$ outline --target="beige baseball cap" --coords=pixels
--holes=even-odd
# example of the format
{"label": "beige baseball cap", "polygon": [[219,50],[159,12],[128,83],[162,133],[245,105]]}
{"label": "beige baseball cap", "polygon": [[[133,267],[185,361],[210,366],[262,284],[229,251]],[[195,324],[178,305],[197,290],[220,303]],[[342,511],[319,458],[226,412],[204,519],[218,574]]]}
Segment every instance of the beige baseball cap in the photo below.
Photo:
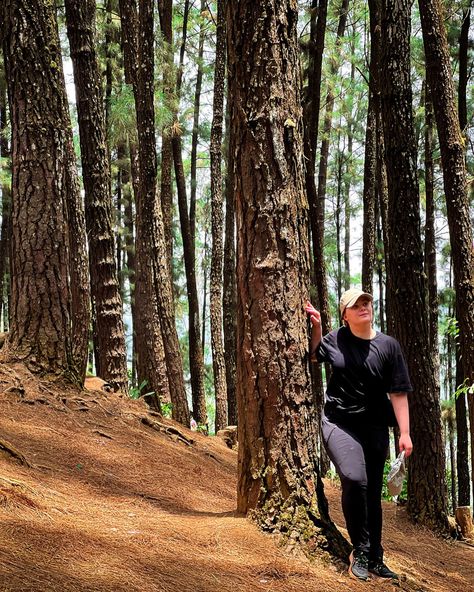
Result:
{"label": "beige baseball cap", "polygon": [[340,299],[339,306],[341,316],[343,315],[346,308],[351,307],[355,304],[358,299],[363,296],[368,298],[373,302],[373,296],[359,289],[352,288],[348,290],[343,293]]}

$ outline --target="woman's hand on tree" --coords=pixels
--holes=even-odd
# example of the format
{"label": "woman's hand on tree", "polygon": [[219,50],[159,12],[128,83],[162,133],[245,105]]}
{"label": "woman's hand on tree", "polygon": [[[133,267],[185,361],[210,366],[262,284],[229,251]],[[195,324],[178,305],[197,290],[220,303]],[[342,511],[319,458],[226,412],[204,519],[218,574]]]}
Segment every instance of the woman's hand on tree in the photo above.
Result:
{"label": "woman's hand on tree", "polygon": [[306,312],[310,317],[310,321],[312,325],[316,328],[320,328],[321,324],[321,316],[319,311],[315,309],[313,305],[308,301],[307,301],[305,306],[305,310]]}

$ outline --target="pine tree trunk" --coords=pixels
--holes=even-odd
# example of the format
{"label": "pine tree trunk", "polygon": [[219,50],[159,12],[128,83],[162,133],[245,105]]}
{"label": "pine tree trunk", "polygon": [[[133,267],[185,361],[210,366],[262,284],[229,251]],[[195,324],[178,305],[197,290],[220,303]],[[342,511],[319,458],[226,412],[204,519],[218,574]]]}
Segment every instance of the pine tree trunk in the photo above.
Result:
{"label": "pine tree trunk", "polygon": [[230,102],[228,99],[227,106],[226,133],[227,137],[227,156],[225,186],[225,228],[223,274],[223,326],[227,395],[228,425],[237,425],[238,419],[236,384],[236,355],[237,341],[236,330],[237,304],[236,283],[235,224],[234,163],[233,158],[234,150],[232,145],[233,139],[230,123]]}
{"label": "pine tree trunk", "polygon": [[[326,107],[323,125],[323,138],[321,144],[318,174],[317,202],[319,221],[319,230],[324,234],[324,214],[326,194],[327,177],[330,137],[332,125],[332,116],[334,108],[335,97],[332,88],[328,87],[325,103]],[[340,46],[340,40],[344,34],[347,18],[348,7],[349,3],[348,0],[342,0],[338,12],[339,17],[338,21],[337,38],[336,45]],[[332,79],[336,74],[340,64],[334,57],[331,61],[329,79]],[[329,327],[325,328],[323,318],[323,309],[321,308],[322,329],[324,334],[331,329]],[[341,177],[338,183],[342,183]],[[326,305],[329,306],[329,300]]]}
{"label": "pine tree trunk", "polygon": [[[327,281],[327,272],[324,254],[324,203],[318,202],[318,198],[315,177],[315,168],[321,95],[322,62],[324,49],[327,15],[327,0],[312,0],[311,5],[310,28],[310,37],[307,49],[308,68],[305,74],[307,82],[303,98],[304,139],[305,175],[305,185],[309,203],[312,256],[314,262],[312,273],[317,293],[312,297],[321,314],[323,333],[331,331],[331,320],[329,306],[329,297]],[[319,426],[325,396],[321,364],[311,364],[312,387],[316,414],[316,421]],[[328,465],[324,447],[319,445],[321,471],[323,475],[327,472]],[[329,380],[331,370],[330,366],[326,365],[326,381]],[[319,444],[319,427],[317,435]]]}
{"label": "pine tree trunk", "polygon": [[[145,248],[142,243],[143,226],[138,213],[138,208],[141,203],[142,181],[140,173],[140,159],[139,148],[135,141],[129,141],[131,175],[135,201],[136,226],[134,255],[133,260],[134,267],[132,303],[134,342],[133,364],[136,371],[136,379],[138,386],[144,385],[143,393],[155,393],[145,398],[148,404],[158,411],[161,409],[161,402],[170,401],[170,390],[162,334],[158,312],[158,304],[155,292],[151,262],[144,251],[149,245],[149,241],[145,241]],[[137,106],[137,72],[136,63],[138,59],[138,19],[136,2],[120,2],[121,32],[121,40],[124,59],[125,81],[133,86],[136,106]],[[138,262],[149,261],[142,272],[138,273]],[[150,216],[156,210],[152,202]]]}
{"label": "pine tree trunk", "polygon": [[[327,0],[312,0],[311,8],[310,37],[308,52],[307,88],[304,97],[303,109],[304,119],[304,152],[306,165],[305,170],[305,182],[310,208],[310,221],[314,266],[313,272],[317,295],[315,301],[321,313],[322,330],[325,334],[331,330],[331,320],[329,308],[329,295],[327,283],[327,274],[324,255],[324,201],[319,200],[315,179],[315,168],[321,96],[322,61],[324,48],[327,14]],[[316,387],[318,390],[323,388],[322,379],[320,385]]]}
{"label": "pine tree trunk", "polygon": [[238,508],[241,512],[251,512],[263,527],[302,543],[307,551],[319,545],[342,557],[348,553],[348,545],[329,519],[326,500],[318,471],[315,443],[315,419],[307,364],[308,346],[303,306],[308,294],[309,268],[307,201],[305,196],[302,160],[302,125],[297,34],[297,3],[247,0],[228,4],[229,98],[232,102],[231,119],[234,135],[235,191],[238,235],[237,250],[239,449]]}
{"label": "pine tree trunk", "polygon": [[439,312],[438,299],[435,223],[436,217],[434,192],[433,135],[433,111],[429,88],[425,86],[425,199],[426,203],[425,226],[425,247],[424,260],[425,274],[427,281],[428,311],[428,323],[430,350],[429,354],[433,361],[435,370],[435,379],[439,384],[439,371],[440,367],[438,341],[438,316]]}
{"label": "pine tree trunk", "polygon": [[[462,393],[457,396],[455,402],[456,416],[456,462],[458,470],[458,506],[470,506],[471,484],[469,468],[469,432],[467,420],[467,414],[466,395]],[[462,384],[464,379],[463,377],[462,362],[459,355],[459,346],[456,349],[456,385]]]}
{"label": "pine tree trunk", "polygon": [[[466,395],[462,393],[456,397],[456,423],[458,482],[458,506],[470,506],[470,501],[471,484],[469,472],[469,433],[467,423]],[[458,91],[458,105],[459,123],[463,135],[467,125],[467,96],[469,35],[471,8],[467,7],[463,12],[463,18],[459,42],[459,68]],[[462,385],[464,381],[464,374],[458,348],[456,359],[456,387]],[[474,464],[471,464],[472,486],[474,492]],[[474,451],[474,441],[471,439],[471,451]],[[474,438],[474,431],[471,427],[471,438]]]}
{"label": "pine tree trunk", "polygon": [[185,176],[182,158],[182,146],[180,136],[174,136],[172,140],[173,157],[175,166],[175,175],[177,188],[179,212],[183,245],[189,313],[189,360],[191,379],[193,410],[193,416],[197,423],[206,426],[208,423],[205,396],[204,381],[204,364],[203,353],[200,342],[200,320],[194,255],[190,228],[189,223]]}
{"label": "pine tree trunk", "polygon": [[[189,314],[189,364],[191,379],[193,410],[193,416],[197,423],[206,426],[208,423],[205,396],[204,381],[204,365],[203,354],[200,344],[200,322],[194,251],[194,244],[190,229],[185,175],[183,163],[181,134],[179,130],[177,105],[179,100],[181,81],[180,83],[181,62],[176,81],[176,97],[172,100],[174,85],[171,81],[171,74],[166,76],[170,103],[173,116],[173,124],[170,132],[170,144],[172,161],[174,165],[178,202],[179,215],[183,247]],[[160,12],[163,32],[166,41],[171,48],[172,38],[172,3],[167,1],[163,4]],[[180,61],[183,59],[187,33],[187,16],[183,21],[183,32]],[[172,71],[172,54],[166,66]],[[184,11],[187,15],[189,7]]]}
{"label": "pine tree trunk", "polygon": [[[450,237],[456,298],[456,317],[458,322],[460,351],[464,372],[464,377],[468,385],[474,385],[474,286],[474,268],[473,231],[470,212],[463,138],[461,132],[457,110],[449,50],[444,23],[444,9],[438,0],[419,0],[428,81],[431,90],[440,146],[449,231]],[[471,454],[474,450],[474,396],[468,397],[471,435]],[[470,454],[472,462],[471,468],[474,469],[474,455]],[[474,470],[472,483],[474,489]]]}
{"label": "pine tree trunk", "polygon": [[[69,246],[69,260],[71,295],[73,347],[73,355],[80,378],[80,384],[84,383],[88,364],[89,343],[91,318],[89,264],[84,206],[79,185],[73,141],[72,130],[70,126],[67,131],[69,139],[67,144],[68,162],[65,175],[66,201],[69,228],[68,232]],[[65,85],[64,90],[64,112],[69,121],[69,113]]]}
{"label": "pine tree trunk", "polygon": [[[205,28],[201,21],[199,32],[199,41],[197,61],[198,65],[196,77],[196,82],[193,105],[194,105],[192,139],[191,145],[190,182],[191,183],[189,213],[189,221],[192,243],[193,259],[195,259],[196,211],[197,179],[197,154],[199,138],[199,127],[200,107],[203,72],[203,58],[204,50]],[[206,0],[201,0],[201,16],[206,7]]]}
{"label": "pine tree trunk", "polygon": [[[172,267],[173,255],[173,201],[172,178],[173,161],[172,138],[172,125],[165,125],[162,129],[161,170],[161,188],[160,192],[168,257],[170,268]],[[174,96],[174,86],[175,75],[173,59],[173,30],[172,26],[173,4],[172,0],[164,0],[158,3],[161,31],[163,42],[163,97],[166,108],[172,113],[176,110],[173,103],[177,100]]]}
{"label": "pine tree trunk", "polygon": [[464,134],[467,126],[467,87],[469,76],[469,34],[471,19],[471,6],[469,6],[463,10],[462,23],[459,41],[459,63],[458,86],[458,113],[461,132]]}
{"label": "pine tree trunk", "polygon": [[433,361],[425,355],[429,347],[425,283],[423,276],[423,256],[421,242],[416,150],[412,112],[412,99],[410,79],[410,1],[384,0],[382,12],[382,36],[384,43],[381,64],[382,107],[389,196],[388,223],[390,242],[390,254],[388,260],[388,275],[396,289],[392,291],[390,299],[390,314],[393,320],[394,336],[399,340],[407,360],[414,391],[410,399],[411,431],[415,452],[410,459],[408,478],[408,512],[413,520],[437,531],[448,532],[445,484],[445,463],[438,392],[436,386]]}
{"label": "pine tree trunk", "polygon": [[118,279],[112,220],[112,198],[102,93],[95,49],[95,0],[87,0],[79,4],[73,0],[65,0],[67,28],[73,66],[77,105],[83,177],[85,193],[87,234],[89,242],[89,259],[94,326],[94,336],[97,374],[116,390],[128,393],[128,384],[122,304]]}
{"label": "pine tree trunk", "polygon": [[215,415],[215,432],[227,426],[227,392],[223,337],[222,299],[223,239],[223,199],[221,163],[222,157],[222,133],[224,114],[224,93],[226,56],[225,0],[217,0],[217,7],[216,59],[215,60],[213,114],[210,145],[211,173],[211,202],[212,248],[210,284],[210,315],[212,352],[216,408]]}
{"label": "pine tree trunk", "polygon": [[380,29],[380,14],[379,3],[374,0],[369,0],[370,22],[370,54],[367,123],[366,127],[364,161],[363,217],[362,278],[362,289],[369,293],[373,293],[373,276],[376,264],[376,222],[377,200],[377,114],[380,109],[379,71],[381,46]]}
{"label": "pine tree trunk", "polygon": [[[118,145],[118,161],[122,191],[122,199],[124,206],[123,221],[124,239],[126,275],[128,282],[128,290],[132,321],[132,357],[131,380],[132,384],[136,387],[136,382],[135,353],[136,349],[134,320],[136,316],[134,298],[135,276],[135,250],[134,227],[134,200],[132,188],[132,156],[133,150],[129,148],[128,144],[125,140]],[[164,385],[168,385],[167,380]],[[169,399],[162,399],[164,400],[169,401]]]}
{"label": "pine tree trunk", "polygon": [[[346,162],[344,180],[345,178],[344,189],[344,266],[345,288],[348,289],[351,287],[351,279],[350,262],[351,256],[350,252],[351,234],[350,224],[351,222],[351,206],[350,202],[351,188],[351,167],[353,152],[353,134],[352,129],[353,123],[352,118],[352,114],[346,114],[347,120],[347,135],[348,145],[346,154],[340,155],[345,157]],[[351,69],[351,87],[354,79],[354,66]]]}
{"label": "pine tree trunk", "polygon": [[[137,367],[139,384],[146,379],[148,383],[147,390],[151,387],[156,393],[163,377],[157,376],[161,368],[159,364],[161,344],[158,336],[160,328],[164,350],[169,390],[172,402],[172,417],[179,422],[189,426],[189,412],[184,385],[182,362],[175,322],[171,278],[167,255],[161,206],[156,196],[156,179],[157,165],[155,135],[153,90],[154,68],[153,23],[153,0],[140,0],[137,22],[137,9],[133,2],[120,2],[120,10],[127,41],[124,45],[134,52],[133,31],[137,31],[137,44],[134,54],[139,65],[125,75],[133,82],[137,120],[139,163],[139,185],[136,200],[137,221],[136,228],[136,279],[135,298],[137,346]],[[133,59],[128,55],[125,60],[129,67],[133,65]],[[134,22],[133,26],[127,30],[127,25]]]}
{"label": "pine tree trunk", "polygon": [[448,439],[450,459],[451,473],[451,490],[450,492],[451,496],[452,512],[453,514],[457,506],[457,468],[456,463],[455,444],[454,423],[454,419],[451,414],[448,420]]}
{"label": "pine tree trunk", "polygon": [[69,116],[65,109],[66,101],[64,80],[55,12],[51,4],[40,1],[12,3],[8,0],[0,6],[4,53],[7,68],[12,128],[12,274],[11,327],[4,351],[7,359],[19,359],[34,371],[49,375],[62,376],[79,383],[82,379],[81,370],[74,363],[69,257],[68,212],[65,193],[68,187],[68,167],[72,164],[70,160],[70,125]]}
{"label": "pine tree trunk", "polygon": [[[11,210],[11,188],[9,183],[3,181],[1,185],[2,200],[1,205],[1,218],[2,216],[0,239],[0,320],[3,314],[3,331],[8,331],[8,308],[7,295],[9,291],[9,275],[8,271],[10,263]],[[11,154],[7,133],[7,82],[5,78],[5,70],[1,68],[0,73],[0,158],[5,159],[10,158]]]}

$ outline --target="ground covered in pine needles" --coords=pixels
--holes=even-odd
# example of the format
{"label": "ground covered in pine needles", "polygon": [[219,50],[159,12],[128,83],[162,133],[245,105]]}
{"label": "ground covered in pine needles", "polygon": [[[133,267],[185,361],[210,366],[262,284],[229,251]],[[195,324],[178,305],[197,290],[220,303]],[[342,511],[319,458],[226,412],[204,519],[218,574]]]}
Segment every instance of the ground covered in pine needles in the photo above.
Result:
{"label": "ground covered in pine needles", "polygon": [[[317,559],[310,562],[297,552],[281,548],[275,538],[260,532],[251,522],[235,513],[236,454],[219,439],[202,436],[147,411],[145,404],[99,390],[100,381],[89,381],[90,390],[82,392],[38,380],[21,366],[0,366],[0,592],[293,592],[392,591],[399,589],[424,592],[466,592],[474,588],[474,549],[459,542],[441,540],[408,522],[403,511],[392,504],[385,504],[385,545],[388,564],[404,575],[400,588],[385,582],[360,583],[349,578],[342,567]],[[327,482],[326,489],[334,521],[342,526],[338,489]]]}

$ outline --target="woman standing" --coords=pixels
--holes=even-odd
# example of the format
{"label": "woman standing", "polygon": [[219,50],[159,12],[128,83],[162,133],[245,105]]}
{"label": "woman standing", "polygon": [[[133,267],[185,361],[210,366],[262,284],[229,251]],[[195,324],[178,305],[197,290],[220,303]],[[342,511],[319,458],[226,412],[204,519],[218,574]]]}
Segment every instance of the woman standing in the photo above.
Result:
{"label": "woman standing", "polygon": [[333,370],[327,389],[322,424],[322,437],[329,456],[336,468],[342,483],[342,506],[353,549],[350,558],[349,575],[361,580],[368,580],[369,573],[382,578],[397,579],[398,575],[388,568],[383,562],[382,533],[382,509],[381,500],[384,464],[387,457],[389,442],[388,426],[398,424],[400,432],[399,448],[408,457],[413,450],[409,430],[409,412],[407,394],[412,389],[406,365],[399,343],[393,338],[373,329],[373,296],[358,289],[350,289],[341,296],[339,307],[344,326],[322,337],[320,314],[308,301],[306,308],[312,325],[311,348],[311,360],[329,363]]}

